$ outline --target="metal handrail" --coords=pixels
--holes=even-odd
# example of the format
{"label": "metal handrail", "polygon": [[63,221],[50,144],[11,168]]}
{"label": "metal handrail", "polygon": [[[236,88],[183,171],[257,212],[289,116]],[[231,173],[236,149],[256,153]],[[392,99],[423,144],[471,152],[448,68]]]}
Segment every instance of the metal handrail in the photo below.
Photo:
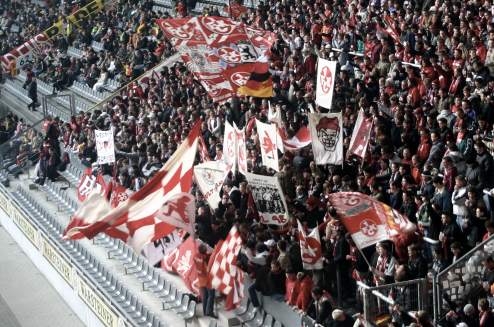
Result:
{"label": "metal handrail", "polygon": [[491,235],[490,237],[483,241],[465,254],[460,258],[437,274],[432,280],[433,284],[433,298],[434,320],[435,322],[439,321],[441,313],[441,304],[442,302],[440,294],[440,279],[445,275],[454,269],[461,264],[463,264],[474,255],[477,251],[481,250],[486,244],[494,240],[494,235]]}

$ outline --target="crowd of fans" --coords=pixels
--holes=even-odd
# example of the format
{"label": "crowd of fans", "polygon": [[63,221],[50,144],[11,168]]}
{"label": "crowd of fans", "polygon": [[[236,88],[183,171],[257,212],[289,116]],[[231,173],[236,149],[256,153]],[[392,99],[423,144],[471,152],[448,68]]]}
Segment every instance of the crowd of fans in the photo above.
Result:
{"label": "crowd of fans", "polygon": [[[346,150],[360,109],[375,123],[366,157],[363,162],[351,157],[341,166],[318,166],[314,164],[310,146],[296,152],[286,152],[281,156],[279,178],[293,219],[283,229],[257,223],[256,213],[250,202],[248,185],[241,174],[227,176],[218,210],[210,210],[198,190],[197,236],[212,246],[225,237],[233,224],[248,226],[249,235],[238,264],[256,279],[249,291],[253,304],[260,306],[258,292],[273,297],[307,313],[323,326],[349,326],[353,319],[336,308],[350,306],[358,302],[355,280],[377,285],[419,278],[431,278],[478,244],[494,234],[494,218],[489,197],[483,191],[494,188],[494,162],[490,152],[493,136],[494,112],[494,24],[491,0],[401,1],[288,1],[264,1],[241,18],[247,24],[275,32],[278,37],[271,51],[271,67],[274,83],[273,109],[281,111],[283,124],[288,134],[293,135],[306,123],[309,110],[326,111],[315,105],[316,56],[339,61],[332,112],[343,112]],[[203,122],[203,136],[211,159],[222,160],[223,124],[228,121],[242,128],[254,117],[267,122],[268,100],[236,97],[224,104],[215,104],[182,63],[178,62],[157,72],[145,83],[134,84],[93,112],[79,114],[66,123],[53,118],[48,124],[49,132],[40,156],[53,165],[60,164],[62,152],[56,143],[60,137],[65,151],[75,151],[88,166],[96,161],[94,130],[114,128],[117,152],[116,177],[121,185],[136,191],[164,164],[188,133],[190,127],[199,117]],[[161,39],[153,24],[152,2],[124,1],[114,8],[99,14],[80,30],[59,36],[44,57],[35,60],[31,71],[39,77],[55,83],[57,89],[65,87],[74,79],[81,79],[94,87],[101,75],[132,79],[172,53],[171,44]],[[328,194],[340,191],[358,191],[372,196],[405,215],[417,226],[405,242],[382,242],[364,251],[372,267],[368,266],[326,199]],[[448,302],[451,308],[444,323],[449,326],[493,326],[494,259],[487,256],[481,263],[484,267],[483,287],[465,296],[457,303]],[[320,228],[323,243],[324,269],[317,271],[303,271],[295,217],[308,229]],[[274,175],[262,164],[257,130],[251,129],[247,141],[249,171],[259,174]],[[390,309],[393,326],[409,325],[431,326],[429,318],[421,312],[413,323],[397,304]],[[67,58],[67,45],[88,46],[92,40],[103,42],[105,51],[97,53],[87,47],[82,59]],[[5,10],[0,25],[6,26],[21,9],[13,5]],[[18,40],[3,36],[1,50]],[[41,14],[48,19],[54,12],[46,11]],[[30,35],[26,28],[18,37]],[[338,302],[338,281],[342,286]],[[394,39],[386,30],[396,31]],[[362,57],[348,52],[366,53]],[[41,22],[32,22],[42,30]],[[422,235],[432,241],[424,243]],[[48,169],[40,172],[49,177]]]}
{"label": "crowd of fans", "polygon": [[[45,30],[61,18],[62,24],[62,32],[34,51],[34,55],[30,57],[29,64],[23,67],[28,73],[28,79],[34,76],[53,85],[53,93],[69,88],[76,80],[100,92],[104,91],[108,80],[112,79],[123,85],[134,79],[172,54],[172,47],[166,40],[157,38],[159,30],[154,22],[158,15],[151,10],[153,1],[127,1],[117,1],[111,6],[109,0],[106,7],[89,18],[80,20],[78,26],[64,18],[92,1],[76,1],[74,6],[69,2],[64,2],[65,5],[51,4],[48,11],[38,5],[26,6],[21,2],[11,1],[0,4],[0,10],[4,13],[0,22],[0,55],[5,54],[16,46]],[[71,57],[68,53],[69,46],[83,51],[80,57]],[[93,42],[101,43],[102,49],[92,47]]]}

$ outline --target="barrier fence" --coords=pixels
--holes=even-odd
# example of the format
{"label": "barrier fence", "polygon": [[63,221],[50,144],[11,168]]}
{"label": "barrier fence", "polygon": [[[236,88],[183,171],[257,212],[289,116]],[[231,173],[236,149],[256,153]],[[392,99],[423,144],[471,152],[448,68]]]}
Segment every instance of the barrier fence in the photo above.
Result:
{"label": "barrier fence", "polygon": [[426,278],[418,279],[371,287],[359,281],[357,284],[363,307],[363,315],[366,322],[372,326],[379,325],[391,319],[391,316],[398,311],[409,316],[413,319],[417,311],[423,310],[430,311],[429,294],[432,290],[429,286]]}
{"label": "barrier fence", "polygon": [[486,258],[494,254],[494,234],[463,256],[454,263],[439,273],[434,279],[434,316],[436,324],[440,324],[444,320],[446,313],[458,306],[462,306],[469,302],[476,306],[478,298],[485,296],[485,283],[483,279],[483,274],[485,270],[482,261]]}

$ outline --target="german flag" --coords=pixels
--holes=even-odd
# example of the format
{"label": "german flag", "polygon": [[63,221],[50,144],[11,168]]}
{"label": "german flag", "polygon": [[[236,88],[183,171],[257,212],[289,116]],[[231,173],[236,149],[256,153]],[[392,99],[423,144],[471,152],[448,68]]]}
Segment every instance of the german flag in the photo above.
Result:
{"label": "german flag", "polygon": [[269,63],[265,62],[257,62],[253,65],[253,69],[249,78],[245,85],[241,86],[238,90],[239,95],[268,98],[273,96],[273,88],[272,77],[269,71]]}

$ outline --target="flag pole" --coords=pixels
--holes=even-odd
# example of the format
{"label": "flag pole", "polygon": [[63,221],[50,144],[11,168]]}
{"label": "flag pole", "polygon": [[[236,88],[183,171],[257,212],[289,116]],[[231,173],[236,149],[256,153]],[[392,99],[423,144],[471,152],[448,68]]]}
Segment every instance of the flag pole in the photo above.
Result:
{"label": "flag pole", "polygon": [[361,249],[357,246],[356,246],[361,255],[365,261],[368,265],[371,270],[372,270],[372,266],[367,258]]}

